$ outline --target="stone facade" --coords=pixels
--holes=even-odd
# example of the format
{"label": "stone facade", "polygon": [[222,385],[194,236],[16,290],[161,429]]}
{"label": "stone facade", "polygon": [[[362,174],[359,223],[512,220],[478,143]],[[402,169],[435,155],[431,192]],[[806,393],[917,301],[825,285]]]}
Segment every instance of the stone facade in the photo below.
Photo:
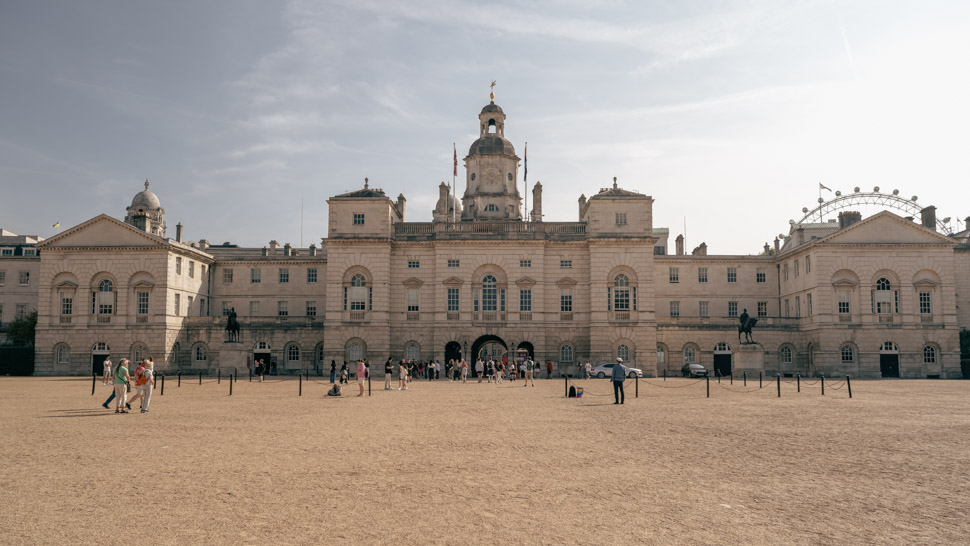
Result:
{"label": "stone facade", "polygon": [[[688,255],[679,236],[671,253],[667,229],[653,227],[653,198],[613,184],[579,200],[577,222],[542,222],[541,185],[535,184],[531,211],[523,211],[517,184],[519,158],[505,135],[505,113],[492,102],[479,113],[480,135],[465,158],[466,189],[460,201],[442,184],[432,222],[406,222],[404,195],[394,200],[365,180],[364,188],[329,198],[329,231],[320,248],[295,248],[272,241],[261,249],[183,241],[181,224],[174,239],[165,237],[164,208],[148,187],[135,197],[124,222],[103,214],[38,244],[41,256],[33,259],[37,281],[30,286],[39,313],[36,369],[41,374],[91,373],[105,353],[132,357],[153,354],[160,370],[242,369],[261,357],[285,371],[317,368],[361,357],[380,362],[387,358],[444,359],[517,349],[553,365],[558,373],[573,373],[580,362],[605,363],[620,357],[649,376],[678,373],[685,362],[698,362],[721,373],[732,373],[743,346],[745,365],[783,374],[924,377],[960,377],[958,331],[970,323],[970,257],[965,233],[950,237],[886,211],[852,222],[792,225],[790,235],[756,256],[709,255],[703,243]],[[738,318],[743,312],[758,318],[753,345],[740,345]],[[243,328],[238,342],[226,342],[226,316],[234,309]]]}

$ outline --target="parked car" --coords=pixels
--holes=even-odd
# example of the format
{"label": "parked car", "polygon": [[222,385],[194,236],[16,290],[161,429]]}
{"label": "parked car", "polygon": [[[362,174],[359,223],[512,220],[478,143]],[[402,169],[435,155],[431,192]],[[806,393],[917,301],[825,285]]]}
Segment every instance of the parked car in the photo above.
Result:
{"label": "parked car", "polygon": [[[612,370],[616,363],[608,363],[599,365],[592,369],[592,375],[599,378],[604,378],[612,375]],[[631,378],[636,377],[644,377],[641,369],[626,366],[627,373],[627,377]]]}
{"label": "parked car", "polygon": [[685,364],[682,368],[682,377],[706,377],[709,375],[709,371],[702,365],[694,363],[689,364]]}

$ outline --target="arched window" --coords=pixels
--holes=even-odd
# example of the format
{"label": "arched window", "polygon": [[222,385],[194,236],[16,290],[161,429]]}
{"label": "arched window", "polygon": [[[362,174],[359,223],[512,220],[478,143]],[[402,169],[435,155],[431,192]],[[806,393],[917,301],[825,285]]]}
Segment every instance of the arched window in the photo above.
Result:
{"label": "arched window", "polygon": [[889,353],[891,354],[898,353],[898,347],[893,341],[887,341],[882,344],[880,351],[882,353]]}
{"label": "arched window", "polygon": [[93,352],[106,352],[110,350],[107,344],[103,342],[98,342],[93,346],[92,351]]}
{"label": "arched window", "polygon": [[923,350],[923,362],[927,364],[936,364],[936,351],[935,347],[931,346],[926,346]]}
{"label": "arched window", "polygon": [[412,360],[420,360],[420,346],[415,342],[410,342],[405,347],[405,359]]}
{"label": "arched window", "polygon": [[170,361],[173,365],[178,365],[180,361],[179,362],[180,343],[174,343],[172,349]]}
{"label": "arched window", "polygon": [[115,295],[113,289],[113,282],[107,279],[99,281],[98,290],[93,299],[92,313],[100,315],[112,315],[114,311]]}
{"label": "arched window", "polygon": [[567,344],[560,347],[560,362],[573,362],[573,350],[572,346]]}
{"label": "arched window", "polygon": [[352,276],[350,283],[349,296],[345,286],[345,308],[347,308],[347,299],[349,298],[349,309],[353,311],[362,311],[368,309],[369,294],[370,294],[367,284],[366,279],[363,274],[357,273]]}
{"label": "arched window", "polygon": [[630,350],[628,346],[622,344],[617,347],[617,357],[622,359],[624,362],[628,362],[630,358]]}
{"label": "arched window", "polygon": [[270,346],[267,342],[263,341],[260,341],[256,343],[255,350],[260,351],[268,351],[270,350]]}
{"label": "arched window", "polygon": [[873,307],[873,313],[880,315],[890,315],[898,313],[899,299],[898,290],[893,289],[890,279],[883,277],[876,281],[874,289],[872,293]]}
{"label": "arched window", "polygon": [[66,365],[70,364],[70,347],[64,344],[57,345],[55,352],[55,359],[56,363],[62,365]]}
{"label": "arched window", "polygon": [[841,360],[843,364],[853,363],[855,359],[854,356],[854,348],[850,345],[843,345],[841,348]]}
{"label": "arched window", "polygon": [[347,347],[347,351],[348,361],[353,362],[360,359],[364,359],[364,349],[362,344],[356,341],[350,343]]}
{"label": "arched window", "polygon": [[696,348],[692,345],[686,345],[683,350],[684,364],[690,364],[697,362]]}
{"label": "arched window", "polygon": [[194,360],[197,362],[203,362],[207,360],[207,353],[206,349],[204,345],[196,345],[194,352]]}
{"label": "arched window", "polygon": [[657,344],[657,364],[662,365],[666,363],[666,348],[661,344]]}
{"label": "arched window", "polygon": [[780,348],[779,353],[779,364],[791,364],[793,361],[793,352],[791,346],[785,345]]}
{"label": "arched window", "polygon": [[498,299],[497,296],[497,281],[495,277],[491,275],[488,275],[483,278],[482,285],[482,311],[496,311]]}
{"label": "arched window", "polygon": [[613,309],[616,311],[629,311],[631,306],[630,303],[630,287],[629,278],[624,274],[619,274],[615,276],[613,285]]}
{"label": "arched window", "polygon": [[136,364],[141,362],[147,358],[148,354],[148,348],[141,344],[137,344],[132,347],[131,360]]}
{"label": "arched window", "polygon": [[296,344],[291,344],[287,349],[287,360],[293,362],[300,360],[300,347]]}
{"label": "arched window", "polygon": [[731,349],[729,345],[728,345],[724,342],[720,342],[715,346],[714,351],[720,353],[727,353],[731,351]]}

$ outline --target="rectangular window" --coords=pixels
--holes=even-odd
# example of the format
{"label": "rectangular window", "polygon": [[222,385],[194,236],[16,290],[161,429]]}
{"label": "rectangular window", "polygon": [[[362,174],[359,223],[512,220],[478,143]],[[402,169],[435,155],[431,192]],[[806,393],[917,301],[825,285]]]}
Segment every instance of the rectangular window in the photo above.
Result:
{"label": "rectangular window", "polygon": [[258,268],[251,268],[251,283],[261,283],[261,270]]}
{"label": "rectangular window", "polygon": [[759,318],[763,318],[767,317],[767,302],[762,301],[757,303],[757,315]]}
{"label": "rectangular window", "polygon": [[734,318],[738,317],[738,302],[734,301],[730,301],[728,304],[728,316]]}
{"label": "rectangular window", "polygon": [[251,301],[249,305],[249,317],[255,317],[260,316],[260,302],[256,301]]}
{"label": "rectangular window", "polygon": [[26,256],[36,256],[37,254],[37,249],[33,248],[24,248],[23,251],[23,255]]}
{"label": "rectangular window", "polygon": [[406,303],[408,312],[419,312],[420,308],[419,307],[419,289],[415,288],[408,288],[406,294]]}
{"label": "rectangular window", "polygon": [[447,263],[447,267],[450,268],[459,268],[460,266],[460,260],[456,259],[448,259]]}
{"label": "rectangular window", "polygon": [[21,319],[27,317],[27,304],[16,304],[15,311],[15,319]]}
{"label": "rectangular window", "polygon": [[201,277],[204,278],[206,277],[206,265],[202,264],[200,264],[201,272]]}
{"label": "rectangular window", "polygon": [[27,271],[20,271],[19,274],[18,284],[21,286],[28,286],[29,284],[30,273]]}
{"label": "rectangular window", "polygon": [[670,301],[669,304],[669,313],[671,317],[679,317],[680,311],[679,301]]}
{"label": "rectangular window", "polygon": [[727,270],[727,283],[737,283],[737,268],[733,267],[729,267]]}
{"label": "rectangular window", "polygon": [[73,309],[73,297],[65,295],[61,295],[61,315],[72,315]]}
{"label": "rectangular window", "polygon": [[571,290],[562,290],[560,293],[560,311],[565,313],[572,312],[573,308],[572,294]]}
{"label": "rectangular window", "polygon": [[149,308],[149,292],[141,291],[137,293],[137,315],[147,315]]}
{"label": "rectangular window", "polygon": [[560,268],[563,269],[571,269],[572,267],[572,260],[561,260],[560,263]]}
{"label": "rectangular window", "polygon": [[531,268],[532,263],[531,259],[522,259],[524,260],[520,260],[519,268]]}
{"label": "rectangular window", "polygon": [[919,304],[920,314],[925,315],[932,315],[931,292],[919,292]]}
{"label": "rectangular window", "polygon": [[459,312],[460,293],[458,288],[447,288],[447,311],[452,312]]}
{"label": "rectangular window", "polygon": [[288,283],[289,281],[289,273],[288,268],[279,268],[279,283],[283,284],[284,283]]}
{"label": "rectangular window", "polygon": [[805,264],[806,273],[810,273],[811,271],[811,257],[806,255],[805,260]]}
{"label": "rectangular window", "polygon": [[11,248],[2,248],[4,249],[0,250],[0,254],[5,255],[13,255],[13,249]]}
{"label": "rectangular window", "polygon": [[766,272],[765,268],[758,268],[756,271],[756,282],[759,283],[765,283],[766,281]]}
{"label": "rectangular window", "polygon": [[417,260],[409,260],[408,263],[407,267],[412,269],[419,268],[421,263]]}
{"label": "rectangular window", "polygon": [[365,217],[364,213],[353,213],[353,225],[364,225],[365,221]]}
{"label": "rectangular window", "polygon": [[233,268],[227,268],[223,270],[222,281],[224,284],[231,284],[233,281]]}
{"label": "rectangular window", "polygon": [[669,283],[679,283],[679,268],[671,267],[669,270]]}
{"label": "rectangular window", "polygon": [[317,268],[307,268],[307,284],[317,283]]}
{"label": "rectangular window", "polygon": [[521,289],[520,292],[520,312],[532,312],[532,289]]}
{"label": "rectangular window", "polygon": [[0,270],[0,286],[4,286],[5,284],[5,274],[6,272],[2,270]]}
{"label": "rectangular window", "polygon": [[186,312],[186,316],[191,316],[191,312],[192,306],[194,300],[192,296],[188,296],[187,299]]}
{"label": "rectangular window", "polygon": [[188,273],[190,278],[194,278],[195,270],[195,262],[190,260],[189,263]]}
{"label": "rectangular window", "polygon": [[278,301],[278,316],[288,316],[288,301]]}
{"label": "rectangular window", "polygon": [[311,317],[316,317],[316,301],[306,301],[306,316]]}
{"label": "rectangular window", "polygon": [[807,312],[808,316],[812,316],[813,314],[813,304],[812,295],[813,294],[809,293],[806,295],[807,307]]}
{"label": "rectangular window", "polygon": [[796,278],[800,276],[800,261],[796,260],[795,259],[794,266],[794,275]]}
{"label": "rectangular window", "polygon": [[795,316],[797,317],[801,317],[800,298],[800,296],[796,296],[795,299]]}
{"label": "rectangular window", "polygon": [[180,314],[181,300],[181,295],[177,293],[174,296],[174,308],[175,306],[174,312],[175,316],[179,316]]}
{"label": "rectangular window", "polygon": [[785,317],[788,318],[790,317],[790,302],[789,298],[784,300],[784,305]]}
{"label": "rectangular window", "polygon": [[206,308],[205,303],[205,299],[200,297],[199,302],[199,316],[207,316]]}
{"label": "rectangular window", "polygon": [[222,304],[222,316],[227,316],[230,314],[231,306],[231,302],[223,301]]}
{"label": "rectangular window", "polygon": [[786,263],[783,267],[783,277],[784,281],[788,281],[789,279],[789,267]]}
{"label": "rectangular window", "polygon": [[617,212],[616,214],[615,212],[615,224],[619,226],[620,225],[626,225],[627,223],[627,214],[625,213],[621,213]]}
{"label": "rectangular window", "polygon": [[841,315],[848,315],[851,313],[850,300],[850,292],[846,291],[839,291],[837,295],[838,309],[838,313]]}
{"label": "rectangular window", "polygon": [[701,283],[707,283],[708,281],[708,269],[706,268],[698,268],[698,282]]}
{"label": "rectangular window", "polygon": [[176,257],[175,259],[175,263],[176,275],[180,275],[182,271],[182,258],[180,257]]}
{"label": "rectangular window", "polygon": [[699,301],[699,316],[704,318],[709,317],[709,301]]}

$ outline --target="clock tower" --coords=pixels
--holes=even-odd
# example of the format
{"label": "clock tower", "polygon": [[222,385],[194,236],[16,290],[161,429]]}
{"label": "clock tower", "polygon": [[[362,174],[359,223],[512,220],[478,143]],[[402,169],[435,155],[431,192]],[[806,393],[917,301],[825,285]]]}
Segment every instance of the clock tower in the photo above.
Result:
{"label": "clock tower", "polygon": [[464,159],[466,170],[466,190],[462,199],[462,220],[521,220],[521,198],[517,185],[517,172],[519,161],[512,144],[504,136],[505,121],[506,117],[501,107],[492,101],[479,113],[480,125],[480,137],[472,143],[468,154]]}

